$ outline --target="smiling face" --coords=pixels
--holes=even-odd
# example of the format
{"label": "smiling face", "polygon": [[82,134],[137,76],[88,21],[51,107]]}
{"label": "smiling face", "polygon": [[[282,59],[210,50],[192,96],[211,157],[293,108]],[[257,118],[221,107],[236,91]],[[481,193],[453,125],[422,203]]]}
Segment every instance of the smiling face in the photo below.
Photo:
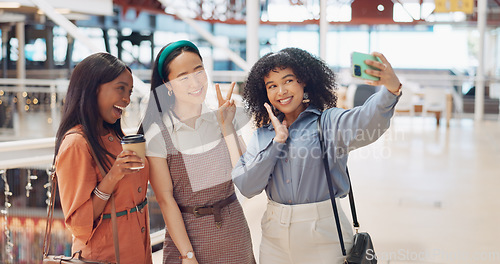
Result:
{"label": "smiling face", "polygon": [[264,81],[267,92],[267,96],[272,105],[280,111],[285,114],[285,118],[287,119],[291,117],[293,121],[307,107],[302,103],[305,84],[300,82],[295,75],[291,68],[287,68],[283,69],[275,68],[264,78]]}
{"label": "smiling face", "polygon": [[183,52],[168,64],[169,71],[168,78],[169,82],[166,87],[173,92],[177,104],[192,104],[199,105],[204,101],[207,91],[207,77],[201,58],[196,54],[192,52]]}
{"label": "smiling face", "polygon": [[110,124],[114,124],[121,116],[123,111],[128,105],[130,102],[130,98],[132,91],[133,79],[131,74],[128,70],[124,70],[118,77],[110,82],[106,83],[100,85],[97,92],[97,102],[99,110],[100,118],[104,121]]}

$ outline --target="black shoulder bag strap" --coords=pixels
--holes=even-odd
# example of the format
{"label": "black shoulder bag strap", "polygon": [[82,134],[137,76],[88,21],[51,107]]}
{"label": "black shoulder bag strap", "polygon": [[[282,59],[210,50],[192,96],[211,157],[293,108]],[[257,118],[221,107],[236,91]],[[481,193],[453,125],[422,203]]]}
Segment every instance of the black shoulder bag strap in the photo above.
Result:
{"label": "black shoulder bag strap", "polygon": [[[323,162],[325,169],[325,173],[327,180],[331,201],[335,218],[337,229],[338,234],[342,252],[343,256],[347,256],[345,247],[339,218],[337,206],[335,200],[335,196],[334,192],[332,179],[330,173],[330,171],[327,154],[325,150],[323,130],[321,124],[321,115],[320,115],[317,122],[319,138],[322,154]],[[359,223],[357,217],[354,200],[350,178],[347,166],[346,171],[349,181],[350,186],[349,197],[350,205],[353,221],[353,225],[357,231],[359,227]]]}

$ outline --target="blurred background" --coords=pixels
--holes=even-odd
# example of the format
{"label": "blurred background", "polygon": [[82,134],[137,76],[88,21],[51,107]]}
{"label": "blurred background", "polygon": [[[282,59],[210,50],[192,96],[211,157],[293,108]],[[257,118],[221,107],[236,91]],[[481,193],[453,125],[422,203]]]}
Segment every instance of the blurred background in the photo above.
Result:
{"label": "blurred background", "polygon": [[[89,54],[102,51],[115,55],[131,67],[135,76],[133,100],[122,120],[126,133],[134,133],[140,123],[143,106],[147,103],[152,64],[159,50],[168,43],[183,39],[191,40],[199,46],[211,83],[221,83],[224,90],[234,81],[238,84],[233,96],[241,107],[241,88],[249,69],[260,56],[287,47],[300,47],[323,59],[337,74],[338,107],[351,108],[362,104],[372,94],[382,88],[365,85],[351,74],[351,53],[380,51],[389,60],[403,84],[403,94],[397,106],[391,129],[374,144],[352,152],[349,162],[362,230],[372,234],[380,263],[500,263],[500,226],[500,195],[497,190],[500,185],[500,120],[499,113],[500,83],[500,0],[141,0],[0,0],[1,65],[0,76],[0,184],[0,263],[40,263],[47,204],[47,171],[53,159],[54,136],[58,126],[70,75],[75,65]],[[250,226],[256,257],[260,241],[260,218],[265,208],[266,196],[262,194],[251,199],[240,198]],[[62,212],[56,209],[51,253],[71,255],[71,235],[64,227]],[[164,227],[159,208],[154,205],[154,194],[150,191],[152,236],[154,243],[155,263],[160,263]],[[250,124],[245,129],[245,140],[249,139],[254,129]],[[216,103],[214,89],[207,96],[208,103]]]}

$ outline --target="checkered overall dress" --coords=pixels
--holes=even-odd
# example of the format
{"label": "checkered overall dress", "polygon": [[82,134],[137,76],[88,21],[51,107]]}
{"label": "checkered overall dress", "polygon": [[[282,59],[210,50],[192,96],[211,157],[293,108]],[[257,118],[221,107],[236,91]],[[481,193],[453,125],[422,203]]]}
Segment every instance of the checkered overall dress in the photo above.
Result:
{"label": "checkered overall dress", "polygon": [[[234,193],[234,186],[231,180],[231,173],[232,167],[226,143],[222,138],[217,146],[206,152],[197,154],[182,154],[174,147],[167,129],[163,122],[160,122],[161,131],[167,148],[167,160],[173,184],[173,195],[179,206],[198,206],[211,205],[230,196]],[[255,264],[249,228],[240,204],[237,200],[221,210],[222,224],[221,228],[216,227],[213,214],[197,218],[192,213],[182,213],[187,233],[199,264],[213,264],[217,263],[224,264]],[[180,254],[167,229],[163,251],[163,263],[170,264],[181,263]]]}

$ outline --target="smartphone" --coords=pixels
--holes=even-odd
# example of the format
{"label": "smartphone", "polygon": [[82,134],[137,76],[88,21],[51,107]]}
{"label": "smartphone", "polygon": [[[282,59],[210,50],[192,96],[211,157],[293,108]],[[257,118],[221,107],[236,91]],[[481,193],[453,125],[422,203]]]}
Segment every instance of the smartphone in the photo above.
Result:
{"label": "smartphone", "polygon": [[378,80],[381,78],[374,76],[370,75],[365,72],[366,69],[371,69],[378,70],[380,69],[367,65],[364,61],[368,59],[370,60],[377,61],[381,62],[381,61],[378,57],[368,54],[356,52],[352,52],[351,57],[351,68],[352,76],[358,78],[370,80]]}

